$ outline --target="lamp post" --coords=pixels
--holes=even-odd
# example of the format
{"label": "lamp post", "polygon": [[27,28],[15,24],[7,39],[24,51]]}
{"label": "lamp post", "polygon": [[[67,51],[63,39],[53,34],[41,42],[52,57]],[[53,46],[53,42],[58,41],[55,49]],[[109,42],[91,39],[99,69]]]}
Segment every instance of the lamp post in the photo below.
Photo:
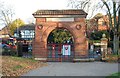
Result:
{"label": "lamp post", "polygon": [[16,18],[16,24],[17,30],[16,34],[17,32],[16,36],[17,40],[17,57],[18,55],[18,47],[19,49],[18,40],[19,36],[18,33],[19,35],[18,30],[18,23]]}
{"label": "lamp post", "polygon": [[120,53],[120,49],[119,44],[120,44],[119,40],[120,36],[120,0],[119,2],[118,6],[119,4],[118,13],[118,23],[117,27],[118,31],[118,56]]}
{"label": "lamp post", "polygon": [[17,39],[19,37],[18,26],[18,19],[16,19],[16,23],[17,31]]}

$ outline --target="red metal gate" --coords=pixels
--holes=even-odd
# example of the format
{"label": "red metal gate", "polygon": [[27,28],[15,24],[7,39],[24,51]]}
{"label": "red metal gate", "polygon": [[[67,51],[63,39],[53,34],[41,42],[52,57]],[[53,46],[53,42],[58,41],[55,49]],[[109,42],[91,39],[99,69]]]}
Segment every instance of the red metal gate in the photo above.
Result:
{"label": "red metal gate", "polygon": [[47,56],[47,61],[51,61],[60,62],[68,62],[73,60],[74,56],[74,48],[73,44],[48,44],[47,47],[48,47],[47,54],[48,58]]}

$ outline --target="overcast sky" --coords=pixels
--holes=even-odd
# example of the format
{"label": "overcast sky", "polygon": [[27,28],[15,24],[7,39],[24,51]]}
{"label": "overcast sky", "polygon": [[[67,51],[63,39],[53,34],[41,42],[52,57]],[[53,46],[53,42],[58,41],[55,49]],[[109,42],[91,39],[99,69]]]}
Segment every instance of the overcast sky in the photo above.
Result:
{"label": "overcast sky", "polygon": [[[3,1],[6,6],[12,6],[15,11],[15,14],[14,19],[19,18],[26,22],[28,22],[30,18],[33,18],[32,13],[33,13],[39,9],[39,10],[42,9],[70,9],[72,8],[68,7],[68,1],[70,0],[0,0],[2,3]],[[2,26],[0,26],[0,29],[4,27]],[[93,0],[94,2],[92,3],[95,3],[95,0]]]}
{"label": "overcast sky", "polygon": [[[14,19],[19,18],[21,18],[23,21],[28,22],[29,17],[30,18],[33,18],[32,13],[34,13],[36,10],[41,9],[67,9],[68,8],[67,5],[67,1],[69,0],[0,0],[0,2],[5,2],[3,3],[7,6],[12,6],[15,11],[15,14]],[[0,26],[0,29],[4,27],[2,26]]]}

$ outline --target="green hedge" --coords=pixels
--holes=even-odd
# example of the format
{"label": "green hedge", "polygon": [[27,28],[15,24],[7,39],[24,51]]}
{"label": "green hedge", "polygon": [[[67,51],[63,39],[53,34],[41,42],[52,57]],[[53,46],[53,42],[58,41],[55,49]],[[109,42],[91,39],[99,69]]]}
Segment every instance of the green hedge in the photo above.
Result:
{"label": "green hedge", "polygon": [[8,55],[13,56],[17,56],[17,50],[12,48],[2,48],[2,55]]}
{"label": "green hedge", "polygon": [[91,42],[96,43],[100,43],[102,41],[98,40],[89,40],[89,43],[93,43]]}

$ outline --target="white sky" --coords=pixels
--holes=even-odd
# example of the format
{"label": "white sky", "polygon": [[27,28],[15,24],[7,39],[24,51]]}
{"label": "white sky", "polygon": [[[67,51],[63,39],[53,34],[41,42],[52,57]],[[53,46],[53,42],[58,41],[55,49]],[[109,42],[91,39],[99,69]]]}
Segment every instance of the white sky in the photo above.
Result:
{"label": "white sky", "polygon": [[[11,5],[15,11],[15,14],[14,19],[19,18],[26,22],[28,22],[30,18],[33,18],[32,13],[33,13],[39,9],[39,10],[42,9],[69,9],[71,8],[66,5],[68,5],[68,1],[70,0],[0,0],[0,2],[4,2],[6,6],[7,5]],[[0,26],[0,29],[4,27],[2,26]]]}
{"label": "white sky", "polygon": [[41,9],[59,9],[66,8],[67,2],[67,0],[12,0],[15,2],[13,3],[15,7],[16,16],[19,17],[23,18],[23,19],[27,18],[32,17],[32,12],[33,14],[36,10]]}
{"label": "white sky", "polygon": [[[0,0],[0,2],[4,2],[5,5],[10,5],[14,8],[15,12],[15,14],[14,19],[19,18],[21,18],[23,21],[28,22],[29,17],[30,18],[33,18],[32,13],[33,13],[39,9],[68,9],[67,4],[68,4],[67,1],[69,0]],[[0,26],[0,29],[4,27],[2,26]]]}

